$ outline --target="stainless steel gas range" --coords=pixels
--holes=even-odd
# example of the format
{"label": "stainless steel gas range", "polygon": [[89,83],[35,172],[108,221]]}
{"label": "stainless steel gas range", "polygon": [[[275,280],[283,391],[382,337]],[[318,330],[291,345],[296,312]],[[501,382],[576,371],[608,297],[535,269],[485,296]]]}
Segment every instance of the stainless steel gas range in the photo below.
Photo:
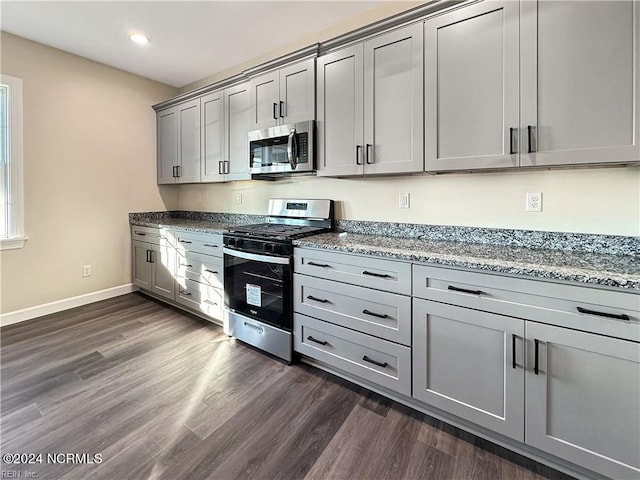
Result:
{"label": "stainless steel gas range", "polygon": [[233,227],[223,235],[224,247],[225,308],[224,329],[225,333],[289,362],[292,361],[293,306],[292,302],[293,272],[293,240],[299,238],[332,230],[334,222],[333,201],[322,199],[270,199],[267,223]]}

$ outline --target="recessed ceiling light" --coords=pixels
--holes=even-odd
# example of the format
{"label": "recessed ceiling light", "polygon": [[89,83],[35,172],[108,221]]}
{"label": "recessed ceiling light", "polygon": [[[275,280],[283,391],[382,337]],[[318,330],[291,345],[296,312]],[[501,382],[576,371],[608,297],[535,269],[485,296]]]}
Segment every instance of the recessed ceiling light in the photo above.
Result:
{"label": "recessed ceiling light", "polygon": [[129,35],[130,39],[134,42],[140,44],[147,44],[150,42],[148,37],[143,34],[139,33],[136,33]]}

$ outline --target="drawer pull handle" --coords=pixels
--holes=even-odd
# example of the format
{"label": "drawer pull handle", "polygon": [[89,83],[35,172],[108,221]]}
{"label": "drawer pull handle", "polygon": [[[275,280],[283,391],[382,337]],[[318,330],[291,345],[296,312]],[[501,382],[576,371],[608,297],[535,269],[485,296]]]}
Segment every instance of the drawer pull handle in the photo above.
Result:
{"label": "drawer pull handle", "polygon": [[134,233],[141,236],[146,236],[147,234],[143,232],[135,231]]}
{"label": "drawer pull handle", "polygon": [[388,364],[387,362],[381,363],[372,359],[370,359],[367,355],[363,356],[362,360],[373,364],[379,366],[383,368],[385,368],[389,365]]}
{"label": "drawer pull handle", "polygon": [[331,266],[327,264],[321,264],[313,262],[309,261],[311,262],[307,262],[308,265],[315,266],[319,267],[328,268]]}
{"label": "drawer pull handle", "polygon": [[481,295],[485,292],[483,292],[479,290],[473,290],[461,288],[449,285],[448,290],[465,293],[476,295]]}
{"label": "drawer pull handle", "polygon": [[613,314],[586,309],[581,307],[577,307],[577,311],[580,313],[610,318],[629,321],[630,317],[625,314]]}
{"label": "drawer pull handle", "polygon": [[381,278],[391,278],[391,275],[385,274],[381,274],[373,272],[367,271],[363,271],[362,274],[376,277]]}
{"label": "drawer pull handle", "polygon": [[373,312],[370,311],[366,309],[365,309],[361,312],[364,314],[372,316],[383,319],[385,319],[389,317],[387,314],[380,314]]}
{"label": "drawer pull handle", "polygon": [[184,240],[180,240],[179,239],[180,243],[190,244],[193,242]]}
{"label": "drawer pull handle", "polygon": [[218,248],[218,245],[210,244],[204,244],[203,246],[205,247]]}
{"label": "drawer pull handle", "polygon": [[218,304],[219,303],[208,300],[204,300],[204,303],[206,303],[210,305],[217,306]]}
{"label": "drawer pull handle", "polygon": [[154,251],[152,250],[147,250],[148,254],[148,262],[151,263],[155,263],[154,260]]}
{"label": "drawer pull handle", "polygon": [[515,369],[517,368],[516,363],[516,346],[517,336],[514,334],[512,334],[512,368]]}
{"label": "drawer pull handle", "polygon": [[262,334],[263,332],[264,334],[264,330],[262,327],[245,322],[243,322],[245,327],[248,327]]}
{"label": "drawer pull handle", "polygon": [[192,265],[190,264],[182,264],[179,266],[186,267],[192,267]]}
{"label": "drawer pull handle", "polygon": [[326,299],[321,299],[313,296],[308,294],[307,299],[323,303],[327,303],[330,301]]}
{"label": "drawer pull handle", "polygon": [[205,273],[206,272],[214,274],[218,274],[220,272],[216,271],[213,271],[209,269],[205,269]]}
{"label": "drawer pull handle", "polygon": [[323,341],[319,340],[316,339],[311,336],[308,336],[307,339],[308,340],[318,344],[323,345],[323,346],[328,344],[328,342],[327,341]]}
{"label": "drawer pull handle", "polygon": [[180,293],[181,295],[190,296],[192,295],[192,293],[185,291],[180,291]]}
{"label": "drawer pull handle", "polygon": [[539,345],[540,341],[538,339],[534,339],[535,350],[534,351],[534,371],[535,375],[539,375]]}

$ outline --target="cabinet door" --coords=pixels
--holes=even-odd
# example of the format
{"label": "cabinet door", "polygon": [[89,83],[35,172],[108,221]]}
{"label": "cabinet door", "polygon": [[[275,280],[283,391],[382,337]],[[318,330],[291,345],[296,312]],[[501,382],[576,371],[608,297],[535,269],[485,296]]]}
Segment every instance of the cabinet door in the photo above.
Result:
{"label": "cabinet door", "polygon": [[228,89],[224,91],[226,121],[225,122],[225,135],[226,155],[227,161],[225,173],[225,180],[241,180],[250,178],[249,168],[248,137],[250,114],[250,95],[247,82]]}
{"label": "cabinet door", "polygon": [[314,58],[280,69],[279,100],[278,114],[281,118],[281,122],[286,124],[315,119],[315,60]]}
{"label": "cabinet door", "polygon": [[176,183],[175,168],[178,164],[178,116],[176,107],[157,112],[157,184],[167,184]]}
{"label": "cabinet door", "polygon": [[524,441],[524,320],[423,300],[414,299],[413,334],[413,396],[417,399],[489,429],[519,441]]}
{"label": "cabinet door", "polygon": [[171,246],[163,242],[161,245],[150,245],[152,265],[151,291],[160,296],[174,300],[175,284],[175,249]]}
{"label": "cabinet door", "polygon": [[250,80],[250,96],[251,114],[249,119],[248,130],[253,130],[266,128],[275,126],[279,119],[279,71],[276,70],[256,77]]}
{"label": "cabinet door", "polygon": [[339,176],[362,175],[364,158],[363,129],[363,44],[358,44],[321,57],[317,61],[317,145],[317,176]]}
{"label": "cabinet door", "polygon": [[[526,328],[528,351],[527,356],[526,443],[611,478],[638,478],[640,473],[640,344],[563,328],[528,322]],[[535,340],[538,340],[538,373],[535,372]]]}
{"label": "cabinet door", "polygon": [[145,290],[151,290],[152,270],[152,265],[150,255],[150,250],[152,246],[149,244],[135,240],[132,240],[132,276],[133,284]]}
{"label": "cabinet door", "polygon": [[515,167],[519,165],[517,134],[519,122],[519,3],[507,0],[478,3],[428,20],[424,23],[425,35],[425,166],[427,171]]}
{"label": "cabinet door", "polygon": [[421,24],[415,24],[389,33],[368,41],[364,42],[364,111],[365,173],[387,173],[420,172],[424,171],[423,137],[423,29]]}
{"label": "cabinet door", "polygon": [[178,183],[196,183],[200,182],[201,151],[200,124],[200,98],[178,106],[179,124],[179,172]]}
{"label": "cabinet door", "polygon": [[640,161],[640,56],[640,3],[630,1],[539,1],[523,1],[522,8],[521,39],[522,43],[522,166]]}
{"label": "cabinet door", "polygon": [[207,95],[201,98],[202,155],[202,182],[219,182],[224,181],[224,166],[223,161],[225,160],[224,135],[224,98],[223,91],[219,91]]}

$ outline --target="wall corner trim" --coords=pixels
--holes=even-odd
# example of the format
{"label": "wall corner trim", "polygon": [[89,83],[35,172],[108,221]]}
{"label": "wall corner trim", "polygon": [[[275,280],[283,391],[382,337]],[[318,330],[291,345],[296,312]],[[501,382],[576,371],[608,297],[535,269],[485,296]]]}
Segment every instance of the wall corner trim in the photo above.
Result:
{"label": "wall corner trim", "polygon": [[139,289],[131,283],[123,285],[60,300],[28,308],[0,314],[0,327],[2,327],[58,312],[81,306],[133,292]]}

